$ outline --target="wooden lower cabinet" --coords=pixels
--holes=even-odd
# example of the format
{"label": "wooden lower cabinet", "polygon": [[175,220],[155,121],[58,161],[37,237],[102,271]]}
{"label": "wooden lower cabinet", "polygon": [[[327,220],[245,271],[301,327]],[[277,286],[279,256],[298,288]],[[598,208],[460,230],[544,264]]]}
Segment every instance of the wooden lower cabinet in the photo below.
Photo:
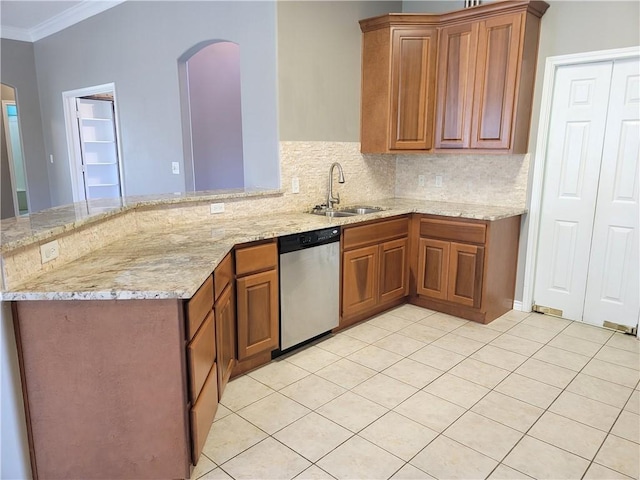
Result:
{"label": "wooden lower cabinet", "polygon": [[456,220],[418,214],[413,220],[418,224],[414,229],[419,231],[418,252],[412,269],[416,278],[416,291],[409,297],[412,303],[428,308],[482,323],[487,323],[512,309],[515,287],[520,219],[519,215],[494,221]]}
{"label": "wooden lower cabinet", "polygon": [[226,288],[216,302],[215,307],[214,305],[217,354],[218,398],[221,399],[225,387],[230,377],[236,362],[236,338],[235,289],[232,282]]}
{"label": "wooden lower cabinet", "polygon": [[371,309],[376,306],[378,301],[377,295],[379,252],[379,245],[375,245],[346,252],[343,255],[343,267],[342,314],[348,316],[360,313]]}
{"label": "wooden lower cabinet", "polygon": [[408,238],[401,238],[401,239],[385,242],[379,246],[380,257],[379,290],[379,300],[381,304],[386,304],[408,296]]}

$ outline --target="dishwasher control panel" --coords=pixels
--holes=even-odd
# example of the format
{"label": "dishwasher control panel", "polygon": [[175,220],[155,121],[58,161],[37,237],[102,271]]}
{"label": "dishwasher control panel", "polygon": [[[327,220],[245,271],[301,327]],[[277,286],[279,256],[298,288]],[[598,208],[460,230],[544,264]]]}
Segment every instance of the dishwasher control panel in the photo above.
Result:
{"label": "dishwasher control panel", "polygon": [[279,252],[284,253],[288,252],[339,241],[341,231],[340,227],[333,227],[325,229],[312,231],[284,236],[279,238]]}

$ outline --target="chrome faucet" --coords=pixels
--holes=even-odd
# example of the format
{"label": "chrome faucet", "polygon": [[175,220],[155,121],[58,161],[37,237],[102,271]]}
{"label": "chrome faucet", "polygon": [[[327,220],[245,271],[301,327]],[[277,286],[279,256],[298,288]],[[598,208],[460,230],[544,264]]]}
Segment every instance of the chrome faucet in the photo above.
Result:
{"label": "chrome faucet", "polygon": [[340,201],[339,193],[338,192],[334,198],[332,190],[333,188],[333,171],[335,167],[338,167],[339,175],[338,183],[345,183],[344,173],[342,167],[338,162],[334,162],[330,168],[329,174],[328,189],[327,200],[326,204],[328,209],[332,211],[334,203],[339,203]]}

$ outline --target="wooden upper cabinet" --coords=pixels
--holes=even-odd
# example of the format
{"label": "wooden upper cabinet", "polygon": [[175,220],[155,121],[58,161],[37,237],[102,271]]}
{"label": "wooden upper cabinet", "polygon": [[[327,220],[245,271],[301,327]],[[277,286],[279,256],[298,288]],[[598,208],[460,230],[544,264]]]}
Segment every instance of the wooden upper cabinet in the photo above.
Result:
{"label": "wooden upper cabinet", "polygon": [[425,150],[432,148],[433,112],[435,90],[436,28],[393,28],[392,33],[391,66],[391,82],[389,150]]}

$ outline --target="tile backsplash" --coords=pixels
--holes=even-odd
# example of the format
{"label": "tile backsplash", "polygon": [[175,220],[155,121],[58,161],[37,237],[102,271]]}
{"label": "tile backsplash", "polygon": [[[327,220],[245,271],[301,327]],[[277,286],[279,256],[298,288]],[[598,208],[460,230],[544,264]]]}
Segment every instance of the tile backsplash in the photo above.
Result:
{"label": "tile backsplash", "polygon": [[[413,155],[398,155],[396,162],[396,182],[395,197],[473,204],[487,204],[499,206],[526,206],[529,165],[529,155],[481,154],[473,155],[443,154]],[[436,187],[435,181],[436,175],[442,175],[442,187]],[[425,175],[425,186],[419,186],[419,175]]]}

